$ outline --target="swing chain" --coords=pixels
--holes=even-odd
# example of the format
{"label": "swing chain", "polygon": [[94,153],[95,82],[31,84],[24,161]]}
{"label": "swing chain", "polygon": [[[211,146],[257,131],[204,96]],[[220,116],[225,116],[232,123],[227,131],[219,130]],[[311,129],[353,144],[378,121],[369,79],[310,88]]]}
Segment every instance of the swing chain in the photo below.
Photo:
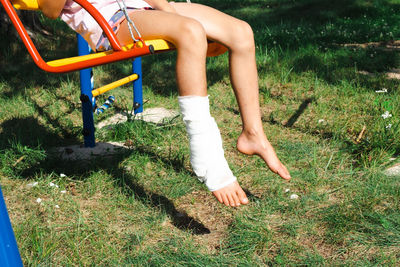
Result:
{"label": "swing chain", "polygon": [[[141,35],[139,31],[132,20],[131,20],[127,11],[127,8],[124,0],[122,0],[122,5],[119,0],[115,0],[118,4],[120,8],[121,12],[122,10],[124,14],[128,23],[127,24],[131,37],[135,43],[138,42],[143,42]],[[132,27],[133,27],[139,38],[140,39],[136,39],[134,36],[132,29]]]}
{"label": "swing chain", "polygon": [[[120,8],[121,12],[122,10],[124,14],[128,23],[128,27],[131,37],[135,43],[138,42],[143,42],[142,37],[139,31],[134,23],[129,16],[125,2],[125,0],[122,0],[122,5],[121,2],[119,0],[115,0],[118,4]],[[132,27],[133,27],[139,38],[140,39],[136,39],[134,36],[132,29]],[[186,3],[191,3],[191,0],[185,0],[188,2]]]}

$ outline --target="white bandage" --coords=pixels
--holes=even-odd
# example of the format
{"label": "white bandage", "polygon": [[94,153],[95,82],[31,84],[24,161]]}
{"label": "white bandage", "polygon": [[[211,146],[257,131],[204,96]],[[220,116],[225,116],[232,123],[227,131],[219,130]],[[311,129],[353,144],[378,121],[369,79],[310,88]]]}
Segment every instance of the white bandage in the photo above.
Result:
{"label": "white bandage", "polygon": [[208,96],[204,97],[198,96],[183,96],[178,98],[179,103],[189,138],[190,146],[190,159],[193,170],[198,177],[200,181],[204,182],[210,191],[218,190],[236,181],[236,178],[231,171],[225,158],[220,133],[217,125],[213,117],[211,117],[209,109],[209,101]]}

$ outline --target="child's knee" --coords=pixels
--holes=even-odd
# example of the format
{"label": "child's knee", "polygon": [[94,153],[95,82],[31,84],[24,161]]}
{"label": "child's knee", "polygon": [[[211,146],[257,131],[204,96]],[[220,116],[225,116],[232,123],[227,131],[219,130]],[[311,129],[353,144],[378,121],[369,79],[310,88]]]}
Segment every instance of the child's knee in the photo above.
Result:
{"label": "child's knee", "polygon": [[247,22],[243,21],[239,21],[235,27],[235,31],[233,32],[232,41],[233,45],[232,49],[235,50],[241,51],[250,52],[255,50],[254,36],[253,31],[251,27]]}
{"label": "child's knee", "polygon": [[197,21],[193,19],[189,19],[180,26],[180,31],[181,35],[178,41],[178,49],[186,49],[200,51],[205,52],[207,49],[207,39],[205,30],[203,26]]}

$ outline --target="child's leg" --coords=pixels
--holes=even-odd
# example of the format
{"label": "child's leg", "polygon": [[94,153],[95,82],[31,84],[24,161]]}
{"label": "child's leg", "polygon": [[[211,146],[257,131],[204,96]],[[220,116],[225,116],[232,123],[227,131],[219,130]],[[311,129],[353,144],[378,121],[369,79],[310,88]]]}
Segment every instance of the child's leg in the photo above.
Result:
{"label": "child's leg", "polygon": [[[155,39],[159,38],[167,40],[174,44],[177,48],[177,60],[176,71],[178,88],[180,96],[190,95],[207,96],[205,65],[205,61],[207,48],[207,41],[204,29],[200,23],[192,19],[176,14],[153,10],[147,10],[145,11],[137,11],[130,13],[131,17],[144,39]],[[132,40],[125,20],[121,25],[117,35],[118,38],[122,44],[132,43]]]}
{"label": "child's leg", "polygon": [[195,19],[201,23],[204,27],[208,38],[220,42],[229,48],[230,72],[232,85],[237,99],[243,124],[243,129],[241,134],[238,139],[237,147],[240,152],[247,154],[257,154],[263,159],[271,170],[285,179],[290,179],[290,175],[285,166],[279,160],[273,148],[265,136],[262,125],[259,104],[258,85],[258,81],[255,57],[255,48],[252,30],[247,23],[239,20],[209,7],[197,4],[175,3],[174,6],[178,13]]}
{"label": "child's leg", "polygon": [[[174,43],[178,51],[178,55],[176,68],[178,88],[180,96],[197,96],[194,98],[203,98],[207,96],[205,66],[205,62],[207,47],[207,38],[203,27],[198,21],[176,14],[157,11],[138,11],[131,14],[133,20],[145,39],[162,38]],[[248,201],[244,192],[234,178],[224,157],[218,129],[214,121],[208,111],[203,108],[201,112],[206,113],[208,112],[208,116],[200,116],[193,118],[189,118],[185,122],[189,131],[193,123],[200,125],[206,126],[211,135],[200,136],[200,142],[205,142],[206,149],[209,149],[210,154],[206,155],[207,167],[209,172],[206,176],[216,178],[216,180],[210,179],[206,185],[212,190],[218,188],[213,193],[219,201],[232,206],[237,206],[241,204],[247,204]],[[131,39],[125,22],[121,26],[117,36],[122,43],[130,43]],[[191,150],[198,140],[199,135],[188,133],[191,140]],[[180,102],[185,102],[185,98],[181,98]],[[204,130],[200,127],[193,127],[199,130]],[[193,109],[189,114],[194,114]],[[199,152],[204,155],[204,150]],[[203,99],[195,102],[203,102]],[[215,159],[210,162],[209,158]],[[205,105],[198,104],[200,107]],[[219,149],[215,149],[218,145]]]}

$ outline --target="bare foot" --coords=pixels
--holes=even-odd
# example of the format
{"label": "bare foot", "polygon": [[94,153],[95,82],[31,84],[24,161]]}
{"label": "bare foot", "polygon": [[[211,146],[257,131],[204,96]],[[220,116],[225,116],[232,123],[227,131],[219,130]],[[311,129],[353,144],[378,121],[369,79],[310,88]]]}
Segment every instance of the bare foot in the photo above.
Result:
{"label": "bare foot", "polygon": [[291,178],[290,174],[285,166],[281,163],[276,154],[274,149],[268,140],[263,132],[261,134],[255,133],[250,133],[243,131],[239,137],[237,143],[237,149],[242,153],[249,155],[257,155],[261,157],[266,163],[270,170],[277,174],[281,177],[286,180],[290,180]]}
{"label": "bare foot", "polygon": [[245,193],[242,189],[237,181],[236,181],[231,184],[220,189],[212,192],[214,195],[218,200],[220,202],[228,206],[236,207],[241,205],[242,204],[248,204],[248,201],[249,202]]}

